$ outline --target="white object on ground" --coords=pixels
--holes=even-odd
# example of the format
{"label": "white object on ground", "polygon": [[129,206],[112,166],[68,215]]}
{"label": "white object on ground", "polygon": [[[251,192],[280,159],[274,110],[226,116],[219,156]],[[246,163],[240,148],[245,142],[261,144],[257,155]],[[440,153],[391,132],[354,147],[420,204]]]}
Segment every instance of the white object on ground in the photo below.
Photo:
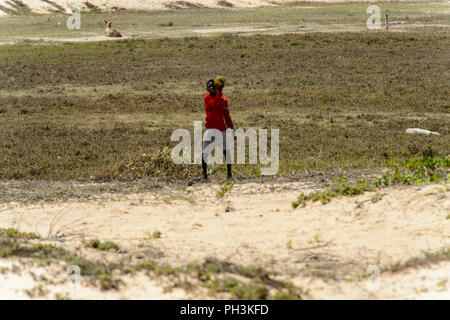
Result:
{"label": "white object on ground", "polygon": [[429,135],[429,134],[440,135],[438,134],[440,133],[418,128],[409,128],[404,131],[408,134],[422,134]]}

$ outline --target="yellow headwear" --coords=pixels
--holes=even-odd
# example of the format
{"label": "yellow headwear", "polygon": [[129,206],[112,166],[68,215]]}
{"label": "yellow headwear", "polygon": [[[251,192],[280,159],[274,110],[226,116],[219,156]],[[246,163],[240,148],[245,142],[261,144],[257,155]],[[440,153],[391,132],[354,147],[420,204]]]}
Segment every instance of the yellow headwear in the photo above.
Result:
{"label": "yellow headwear", "polygon": [[215,84],[218,88],[223,88],[225,85],[225,78],[222,76],[218,76],[218,78],[217,76],[214,82]]}

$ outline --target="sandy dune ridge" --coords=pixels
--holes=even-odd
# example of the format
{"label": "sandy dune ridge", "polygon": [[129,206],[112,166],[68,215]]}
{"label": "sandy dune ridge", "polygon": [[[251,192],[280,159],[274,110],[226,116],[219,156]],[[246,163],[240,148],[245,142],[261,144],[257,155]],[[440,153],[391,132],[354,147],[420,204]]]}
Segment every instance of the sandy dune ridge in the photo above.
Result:
{"label": "sandy dune ridge", "polygon": [[[251,8],[263,6],[272,6],[285,3],[294,2],[291,0],[279,0],[273,1],[251,0],[194,0],[190,1],[174,0],[135,0],[131,1],[125,0],[92,0],[88,1],[82,0],[53,0],[49,1],[37,0],[22,0],[21,2],[27,6],[32,12],[46,14],[64,9],[67,13],[71,13],[71,7],[77,7],[83,10],[88,10],[95,7],[97,9],[103,11],[108,11],[120,9],[139,10],[147,11],[156,10],[181,9],[198,7],[215,8]],[[16,10],[11,4],[11,2],[6,0],[0,0],[0,5],[7,9]],[[310,0],[307,2],[328,2],[332,3],[349,2],[348,0]],[[361,0],[364,2],[383,2],[372,0]],[[0,8],[0,15],[8,14]]]}

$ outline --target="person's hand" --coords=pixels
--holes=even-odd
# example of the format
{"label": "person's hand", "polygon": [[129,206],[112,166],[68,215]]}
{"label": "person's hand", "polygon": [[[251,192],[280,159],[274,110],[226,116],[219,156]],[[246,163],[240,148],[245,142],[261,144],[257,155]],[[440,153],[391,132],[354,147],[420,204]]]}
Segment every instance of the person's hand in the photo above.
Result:
{"label": "person's hand", "polygon": [[231,128],[233,131],[233,136],[235,142],[237,139],[235,134],[235,130],[234,127],[231,127]]}

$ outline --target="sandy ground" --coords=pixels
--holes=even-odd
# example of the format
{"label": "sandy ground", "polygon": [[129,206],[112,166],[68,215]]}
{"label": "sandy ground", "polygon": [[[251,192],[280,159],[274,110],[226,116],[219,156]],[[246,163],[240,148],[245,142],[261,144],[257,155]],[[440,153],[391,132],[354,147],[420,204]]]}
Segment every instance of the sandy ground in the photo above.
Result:
{"label": "sandy ground", "polygon": [[[43,237],[58,237],[61,242],[52,242],[82,253],[81,242],[83,238],[90,239],[113,240],[130,255],[145,254],[141,244],[151,240],[152,256],[162,262],[177,265],[204,261],[209,256],[243,265],[255,265],[279,272],[284,277],[308,291],[306,298],[325,299],[450,299],[450,261],[404,269],[395,273],[384,272],[373,280],[362,280],[361,275],[370,266],[376,270],[439,250],[450,247],[450,219],[445,218],[450,212],[450,193],[441,185],[387,189],[350,198],[335,199],[329,204],[312,203],[303,208],[292,209],[291,203],[299,193],[311,190],[311,186],[300,182],[283,183],[238,183],[222,198],[215,196],[221,185],[211,183],[191,186],[182,191],[169,188],[155,192],[123,196],[112,195],[107,199],[95,201],[35,204],[27,206],[13,203],[0,207],[0,227],[14,227],[21,231],[39,232]],[[181,290],[165,293],[158,284],[130,277],[125,280],[127,288],[117,292],[103,292],[84,286],[68,294],[72,298],[144,298],[148,299],[199,298]],[[30,266],[23,267],[20,276],[14,273],[0,274],[0,298],[26,298],[31,296],[25,292],[40,283],[28,273],[46,272]],[[58,292],[66,290],[63,284],[45,286],[52,293],[44,297],[51,298]],[[161,239],[149,240],[155,231],[161,232]],[[14,260],[4,260],[0,263],[15,264]],[[375,193],[379,195],[379,201],[373,202]]]}
{"label": "sandy ground", "polygon": [[[111,10],[115,8],[121,8],[135,10],[165,10],[173,8],[189,8],[189,6],[208,7],[214,8],[217,7],[224,7],[219,5],[217,0],[201,0],[185,1],[163,0],[135,0],[131,1],[127,0],[90,0],[89,3],[101,10]],[[78,7],[83,9],[87,9],[86,1],[82,0],[53,0],[54,5],[41,0],[22,0],[31,10],[37,13],[46,13],[57,10],[59,6],[65,8],[69,14],[70,12],[70,7]],[[240,8],[274,5],[267,1],[255,0],[229,0],[228,3],[232,4],[233,7]],[[4,5],[9,8],[11,8],[5,0],[0,0],[0,5]]]}
{"label": "sandy ground", "polygon": [[[192,7],[222,8],[226,7],[241,8],[250,8],[264,6],[271,6],[284,3],[293,2],[292,0],[279,0],[273,1],[251,0],[228,0],[224,1],[216,0],[191,0],[187,1],[171,0],[135,0],[131,1],[127,0],[90,0],[89,3],[103,11],[118,9],[145,10],[143,11],[155,10],[180,9]],[[47,2],[40,0],[22,0],[33,12],[40,13],[48,13],[60,9],[61,7],[65,9],[67,13],[71,13],[70,7],[78,7],[84,9],[88,9],[85,0],[55,0]],[[307,2],[327,2],[331,3],[348,2],[348,0],[310,0]],[[9,9],[13,9],[7,0],[0,0],[0,5]],[[383,2],[372,0],[359,0],[363,2]],[[5,13],[0,10],[0,15]]]}

